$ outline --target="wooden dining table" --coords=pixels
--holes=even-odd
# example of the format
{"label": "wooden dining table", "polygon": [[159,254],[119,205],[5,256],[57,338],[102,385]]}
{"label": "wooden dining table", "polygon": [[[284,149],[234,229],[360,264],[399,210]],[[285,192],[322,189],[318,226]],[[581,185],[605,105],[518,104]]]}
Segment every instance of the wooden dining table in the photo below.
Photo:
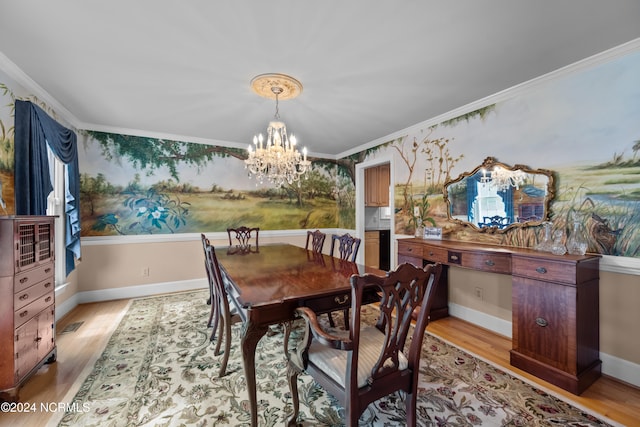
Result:
{"label": "wooden dining table", "polygon": [[[351,296],[350,277],[355,274],[370,273],[380,275],[387,274],[384,271],[310,251],[303,248],[287,244],[260,245],[252,250],[242,251],[232,247],[217,247],[216,252],[222,270],[231,288],[229,294],[247,313],[242,335],[241,346],[251,413],[251,425],[256,427],[258,418],[255,361],[256,347],[261,338],[267,333],[269,326],[294,320],[294,309],[301,306],[308,306],[318,313],[327,313],[333,311],[341,311],[351,306]],[[364,299],[368,304],[377,300],[377,295],[373,292]]]}

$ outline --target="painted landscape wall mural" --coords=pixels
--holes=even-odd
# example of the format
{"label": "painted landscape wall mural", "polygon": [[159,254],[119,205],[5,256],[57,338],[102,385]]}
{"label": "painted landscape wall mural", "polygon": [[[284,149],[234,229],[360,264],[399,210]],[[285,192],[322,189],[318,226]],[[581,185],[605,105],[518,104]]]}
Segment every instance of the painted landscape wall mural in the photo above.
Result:
{"label": "painted landscape wall mural", "polygon": [[426,217],[443,229],[443,234],[451,238],[527,247],[533,247],[542,237],[542,227],[516,228],[503,234],[479,233],[469,228],[447,221],[447,209],[441,193],[444,182],[480,165],[486,157],[494,157],[502,163],[553,170],[556,183],[556,197],[551,206],[551,218],[554,229],[570,233],[575,217],[584,227],[588,235],[590,252],[631,257],[640,257],[640,78],[640,52],[626,56],[540,84],[506,100],[491,104],[462,116],[419,130],[383,144],[369,159],[392,154],[395,166],[395,233],[412,235],[416,227],[411,214],[415,206],[426,205]]}
{"label": "painted landscape wall mural", "polygon": [[236,148],[98,132],[84,132],[84,143],[79,155],[81,167],[81,187],[83,236],[145,234],[194,233],[213,231],[225,231],[227,227],[244,225],[257,226],[264,230],[335,228],[342,224],[354,226],[354,184],[349,173],[332,161],[315,159],[312,170],[298,182],[278,188],[259,184],[249,176],[244,166],[245,150]]}

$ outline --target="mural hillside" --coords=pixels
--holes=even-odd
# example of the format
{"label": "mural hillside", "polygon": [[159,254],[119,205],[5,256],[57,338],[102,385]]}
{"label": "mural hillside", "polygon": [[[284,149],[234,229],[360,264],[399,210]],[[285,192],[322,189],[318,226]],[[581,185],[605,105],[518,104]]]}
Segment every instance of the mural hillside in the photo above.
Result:
{"label": "mural hillside", "polygon": [[331,228],[354,225],[354,201],[353,164],[314,158],[311,172],[297,183],[276,188],[256,184],[244,168],[245,150],[235,148],[97,132],[85,132],[84,150],[79,153],[80,158],[83,236],[186,233],[225,231],[227,227],[243,225],[258,226],[264,230]]}
{"label": "mural hillside", "polygon": [[[574,220],[585,229],[590,252],[630,257],[640,257],[640,105],[640,88],[637,77],[640,73],[640,53],[635,53],[549,82],[508,99],[425,129],[409,132],[403,137],[383,144],[382,152],[393,154],[395,166],[395,233],[412,235],[418,222],[428,226],[435,224],[450,238],[533,248],[543,237],[542,227],[512,228],[505,232],[477,232],[473,228],[450,221],[442,194],[444,182],[479,167],[488,156],[510,166],[523,165],[533,169],[551,170],[556,182],[555,195],[550,207],[550,219],[554,231],[563,230],[565,238],[572,233]],[[419,207],[420,218],[414,218],[413,211]]]}

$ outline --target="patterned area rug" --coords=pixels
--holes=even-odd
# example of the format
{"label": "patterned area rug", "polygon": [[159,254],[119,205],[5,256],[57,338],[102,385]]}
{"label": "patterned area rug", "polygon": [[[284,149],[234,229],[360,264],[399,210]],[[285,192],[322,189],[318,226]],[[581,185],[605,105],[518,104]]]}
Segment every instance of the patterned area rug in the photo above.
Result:
{"label": "patterned area rug", "polygon": [[[237,344],[232,346],[226,377],[217,378],[221,356],[213,355],[214,343],[209,342],[210,330],[205,326],[209,311],[205,290],[134,300],[110,339],[105,350],[75,396],[72,407],[86,409],[65,414],[58,426],[248,426],[250,417],[240,350]],[[514,377],[427,333],[423,349],[418,400],[419,426],[605,426],[609,424]],[[286,362],[283,352],[283,334],[276,330],[259,342],[256,356],[260,426],[283,426],[291,412],[291,400],[286,377]],[[307,376],[302,374],[299,381],[302,417],[305,426],[342,426],[342,407]],[[400,396],[394,395],[371,404],[360,420],[360,426],[399,426],[404,424],[404,403]],[[234,344],[239,342],[242,325],[238,324],[233,327]],[[376,314],[375,307],[367,307],[367,313],[373,318]]]}

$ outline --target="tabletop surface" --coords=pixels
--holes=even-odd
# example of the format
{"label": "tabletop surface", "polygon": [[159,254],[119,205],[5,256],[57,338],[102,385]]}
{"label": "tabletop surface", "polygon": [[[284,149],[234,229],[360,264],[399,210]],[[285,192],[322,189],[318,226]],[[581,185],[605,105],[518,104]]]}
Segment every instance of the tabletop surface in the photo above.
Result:
{"label": "tabletop surface", "polygon": [[295,300],[313,296],[328,295],[337,292],[350,291],[350,277],[354,274],[367,274],[386,275],[384,271],[372,267],[368,267],[321,254],[316,254],[303,248],[287,244],[276,244],[274,245],[260,245],[259,251],[244,253],[229,251],[229,247],[216,247],[216,254],[223,269],[240,295],[238,299],[245,307],[279,303],[288,300]]}

